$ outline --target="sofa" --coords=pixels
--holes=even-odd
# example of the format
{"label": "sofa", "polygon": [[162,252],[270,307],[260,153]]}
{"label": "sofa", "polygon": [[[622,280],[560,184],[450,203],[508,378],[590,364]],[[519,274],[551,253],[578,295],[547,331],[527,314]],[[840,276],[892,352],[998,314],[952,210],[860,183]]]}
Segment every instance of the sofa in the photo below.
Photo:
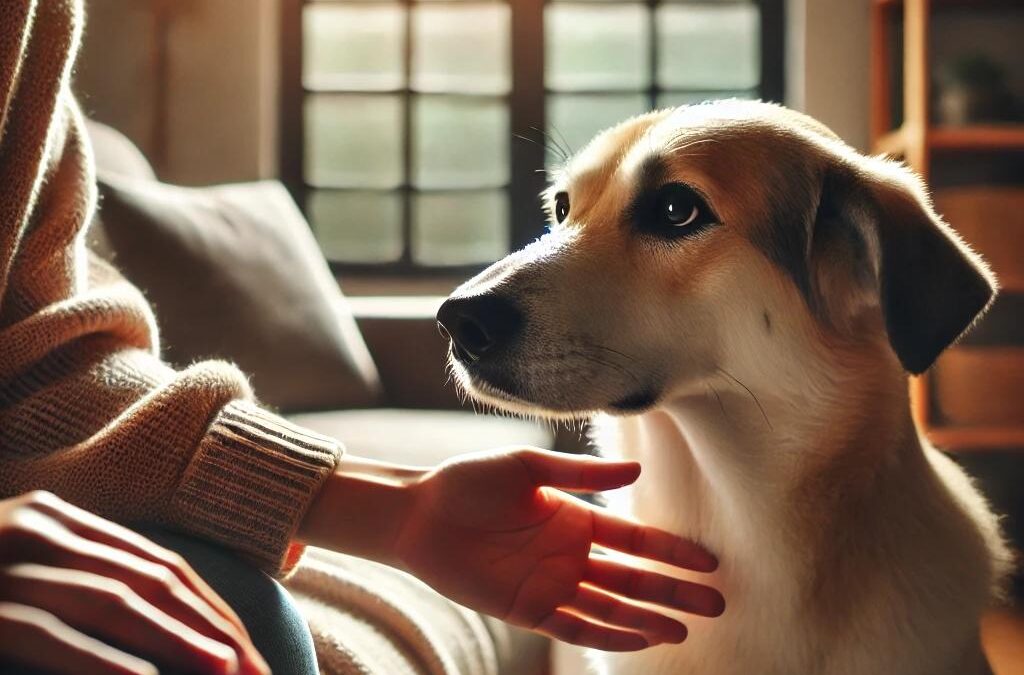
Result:
{"label": "sofa", "polygon": [[[416,299],[412,311],[393,313],[379,306],[355,316],[320,254],[306,221],[282,185],[273,180],[192,189],[160,183],[143,154],[123,135],[103,124],[88,122],[97,165],[100,207],[86,239],[92,251],[109,261],[146,294],[155,310],[164,358],[179,367],[204,358],[230,359],[249,375],[260,402],[300,424],[339,439],[355,455],[427,466],[459,453],[503,445],[553,446],[551,431],[521,420],[477,415],[462,408],[453,389],[445,386],[445,344],[430,317],[436,300]],[[312,549],[288,583],[311,623],[324,672],[449,673],[538,673],[546,671],[546,640],[451,604],[416,580],[379,565]]]}

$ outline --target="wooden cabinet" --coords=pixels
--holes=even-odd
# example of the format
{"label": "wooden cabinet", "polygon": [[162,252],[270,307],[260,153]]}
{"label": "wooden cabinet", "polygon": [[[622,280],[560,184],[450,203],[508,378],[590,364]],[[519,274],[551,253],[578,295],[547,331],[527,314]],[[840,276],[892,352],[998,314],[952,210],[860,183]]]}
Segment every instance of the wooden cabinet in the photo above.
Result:
{"label": "wooden cabinet", "polygon": [[[942,12],[959,12],[958,17],[988,12],[1021,13],[1020,0],[871,0],[871,132],[873,151],[902,158],[929,182],[935,194],[936,207],[974,248],[989,260],[999,277],[1003,294],[1024,294],[1024,174],[999,186],[987,184],[989,173],[979,170],[977,182],[966,186],[962,170],[954,188],[942,184],[943,169],[969,159],[976,164],[1020,161],[1024,168],[1024,122],[943,125],[933,119],[933,29]],[[928,374],[913,379],[914,414],[936,446],[956,451],[983,449],[1024,449],[1024,350],[1016,331],[1005,327],[988,330],[985,344],[973,345],[968,342],[951,348]],[[1008,320],[1024,323],[1024,315],[1018,314]]]}

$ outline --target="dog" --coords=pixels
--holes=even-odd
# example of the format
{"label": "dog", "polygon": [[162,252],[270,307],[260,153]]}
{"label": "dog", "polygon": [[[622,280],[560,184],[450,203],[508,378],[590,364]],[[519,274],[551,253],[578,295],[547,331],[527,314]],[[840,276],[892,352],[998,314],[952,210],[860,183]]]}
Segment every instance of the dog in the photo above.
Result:
{"label": "dog", "polygon": [[704,544],[720,558],[713,575],[671,573],[718,587],[728,601],[719,618],[683,617],[690,630],[687,642],[626,654],[589,653],[588,664],[563,667],[563,674],[842,675],[964,675],[988,672],[978,633],[979,616],[996,600],[1012,562],[996,517],[966,474],[926,441],[912,418],[907,377],[926,371],[988,308],[997,290],[993,274],[931,207],[925,185],[901,163],[859,154],[820,122],[772,103],[731,100],[651,112],[604,131],[564,165],[542,197],[550,219],[549,233],[461,285],[443,304],[437,317],[451,338],[450,367],[471,397],[505,411],[559,420],[591,420],[596,448],[606,456],[639,460],[644,470],[635,485],[609,494],[609,509]]}

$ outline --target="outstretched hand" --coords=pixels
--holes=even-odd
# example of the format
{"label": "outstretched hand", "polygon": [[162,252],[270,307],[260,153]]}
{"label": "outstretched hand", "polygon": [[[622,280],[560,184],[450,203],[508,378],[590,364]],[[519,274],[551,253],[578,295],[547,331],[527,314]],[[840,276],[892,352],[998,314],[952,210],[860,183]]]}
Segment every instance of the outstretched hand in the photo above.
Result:
{"label": "outstretched hand", "polygon": [[641,471],[637,462],[617,462],[532,449],[516,449],[467,455],[439,465],[412,484],[412,503],[396,539],[395,554],[409,571],[459,603],[564,641],[608,651],[635,651],[655,644],[683,642],[687,634],[684,625],[653,609],[651,605],[707,616],[717,616],[725,610],[723,597],[715,589],[646,570],[640,562],[613,560],[592,549],[597,546],[699,572],[711,572],[718,566],[715,558],[698,545],[665,532],[622,519],[559,490],[598,491],[623,487],[635,481]]}

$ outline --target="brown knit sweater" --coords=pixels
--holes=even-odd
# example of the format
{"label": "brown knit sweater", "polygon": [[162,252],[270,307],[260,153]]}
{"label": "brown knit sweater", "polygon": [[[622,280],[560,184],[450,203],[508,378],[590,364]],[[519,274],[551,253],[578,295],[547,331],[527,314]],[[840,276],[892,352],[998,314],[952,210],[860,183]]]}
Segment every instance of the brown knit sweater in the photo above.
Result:
{"label": "brown knit sweater", "polygon": [[74,503],[117,521],[155,523],[217,541],[249,557],[273,574],[289,570],[301,551],[291,541],[307,506],[338,460],[340,445],[257,408],[244,375],[228,364],[206,361],[178,373],[160,361],[154,318],[142,295],[113,270],[87,255],[83,236],[93,214],[96,196],[92,158],[69,82],[82,24],[81,0],[5,0],[0,3],[0,287],[0,498],[35,489],[48,489]]}

